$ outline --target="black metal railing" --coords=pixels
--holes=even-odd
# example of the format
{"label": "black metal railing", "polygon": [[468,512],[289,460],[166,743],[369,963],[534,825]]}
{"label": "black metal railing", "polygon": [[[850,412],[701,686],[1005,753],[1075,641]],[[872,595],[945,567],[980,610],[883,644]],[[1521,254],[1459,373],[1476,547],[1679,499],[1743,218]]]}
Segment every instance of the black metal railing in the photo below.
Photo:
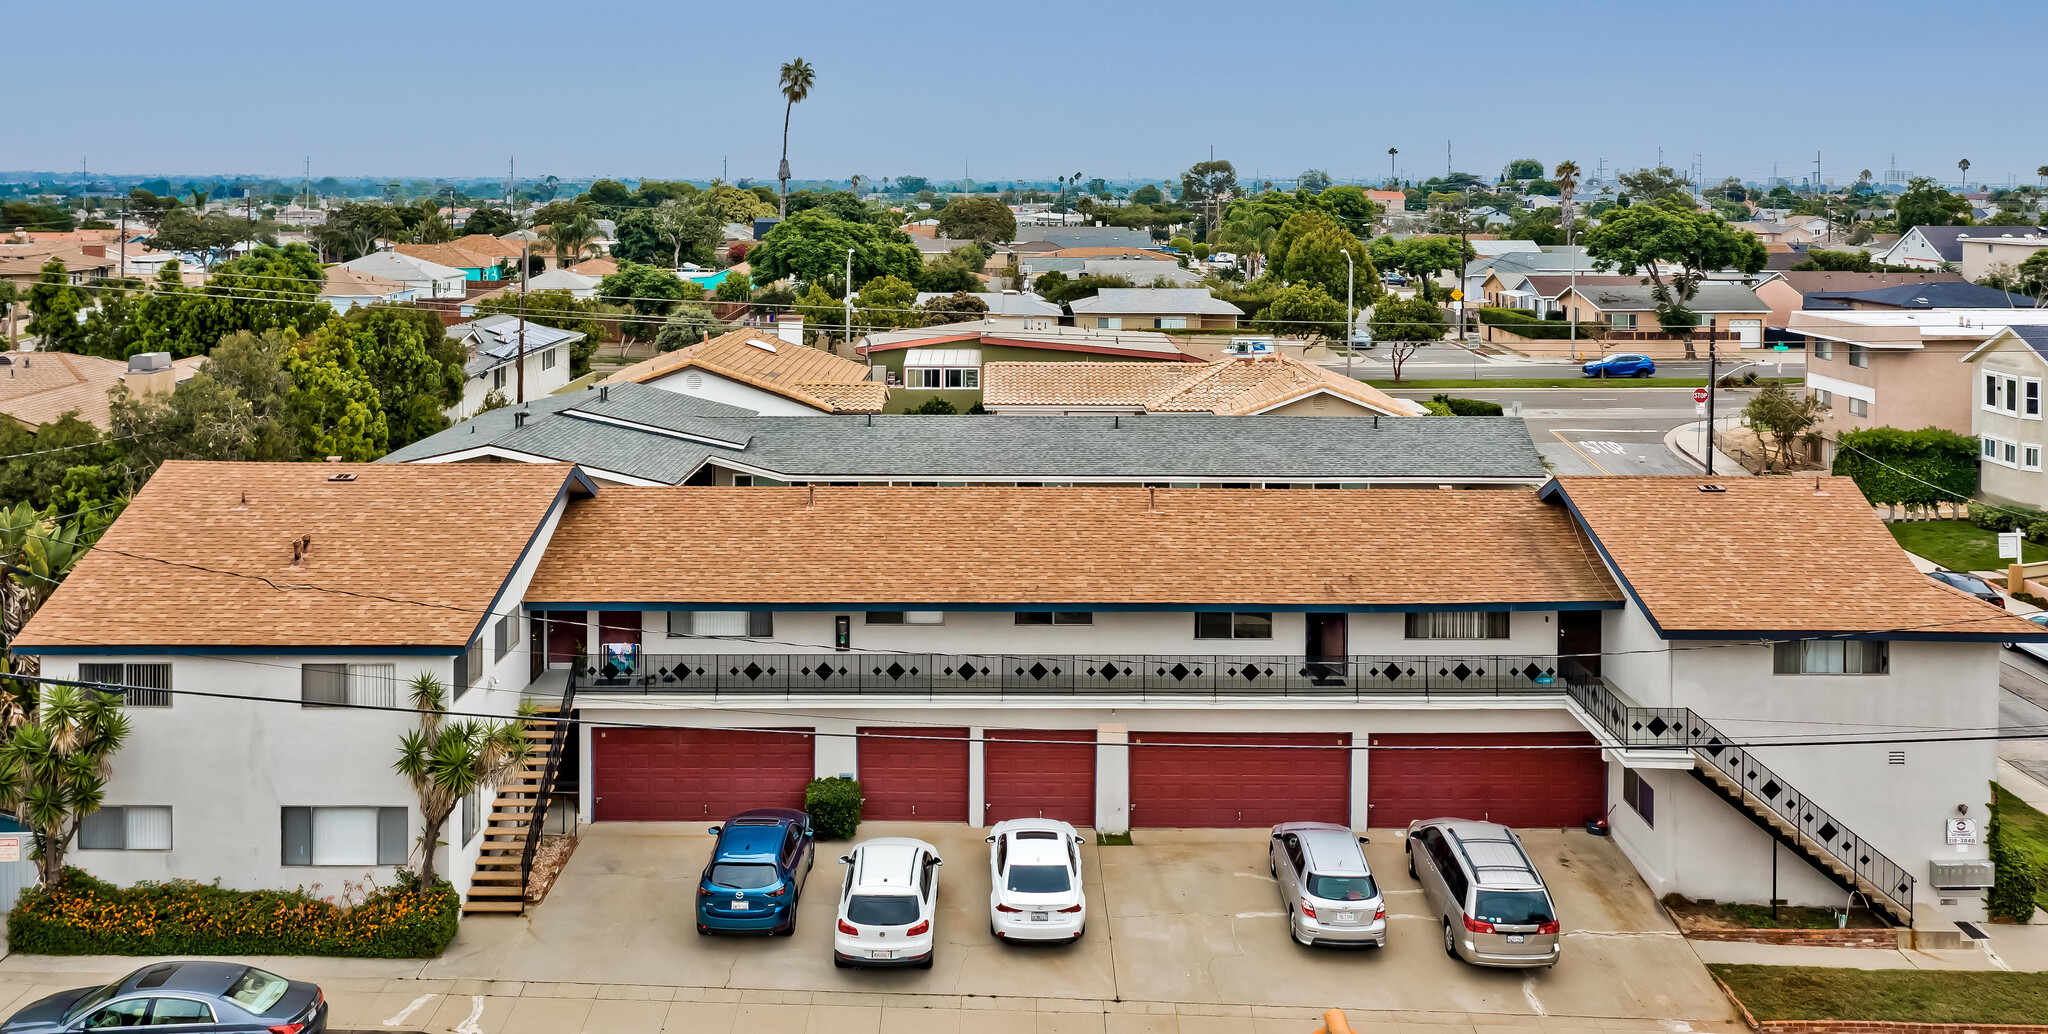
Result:
{"label": "black metal railing", "polygon": [[559,709],[551,726],[545,762],[529,814],[528,827],[521,855],[520,865],[522,901],[530,885],[533,867],[548,812],[553,800],[568,739],[573,733],[572,711],[574,704],[579,672],[571,669],[566,679]]}
{"label": "black metal railing", "polygon": [[1743,747],[1687,707],[1635,707],[1569,657],[1560,666],[1568,675],[1563,681],[1570,696],[1626,748],[1684,748],[1734,784],[1743,802],[1772,813],[1795,832],[1800,843],[1836,861],[1859,878],[1902,923],[1911,923],[1916,878],[1789,783]]}
{"label": "black metal railing", "polygon": [[934,698],[957,695],[1042,696],[1161,696],[1252,697],[1491,696],[1563,694],[1563,678],[1556,656],[1357,655],[1329,660],[1301,656],[930,654],[831,652],[667,655],[619,649],[585,657],[578,671],[590,691],[706,695],[910,695]]}

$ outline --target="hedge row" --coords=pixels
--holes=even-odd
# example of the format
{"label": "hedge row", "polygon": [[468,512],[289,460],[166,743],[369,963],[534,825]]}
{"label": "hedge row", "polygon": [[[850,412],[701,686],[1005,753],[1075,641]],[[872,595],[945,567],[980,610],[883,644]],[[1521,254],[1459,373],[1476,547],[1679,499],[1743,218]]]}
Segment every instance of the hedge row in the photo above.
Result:
{"label": "hedge row", "polygon": [[372,892],[357,904],[343,905],[299,891],[240,891],[186,881],[115,886],[76,869],[67,869],[65,883],[55,890],[38,887],[25,890],[8,919],[8,942],[12,952],[57,955],[303,955],[386,958],[428,958],[440,955],[457,931],[460,903],[453,887],[442,881],[420,894],[410,885]]}
{"label": "hedge row", "polygon": [[1851,477],[1871,504],[1920,506],[1954,502],[1974,496],[1977,486],[1977,439],[1932,426],[1914,432],[1886,426],[1841,433],[1832,473]]}
{"label": "hedge row", "polygon": [[1589,339],[1598,336],[1602,328],[1592,324],[1580,323],[1575,335],[1570,324],[1562,320],[1544,319],[1518,309],[1502,307],[1481,307],[1477,313],[1481,324],[1496,326],[1526,339],[1539,340],[1561,340],[1570,338]]}

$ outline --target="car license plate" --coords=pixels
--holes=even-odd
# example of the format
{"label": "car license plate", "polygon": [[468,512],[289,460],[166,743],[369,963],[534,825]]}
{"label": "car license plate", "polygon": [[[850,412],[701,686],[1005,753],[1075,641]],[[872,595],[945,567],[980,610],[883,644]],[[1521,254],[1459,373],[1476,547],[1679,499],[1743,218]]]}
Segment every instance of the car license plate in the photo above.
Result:
{"label": "car license plate", "polygon": [[750,910],[750,905],[746,900],[737,900],[731,901],[731,910],[738,911],[746,911]]}
{"label": "car license plate", "polygon": [[894,950],[871,950],[871,958],[878,959],[889,959],[894,957]]}
{"label": "car license plate", "polygon": [[1049,912],[1032,912],[1030,921],[1035,922],[1048,922],[1050,918]]}
{"label": "car license plate", "polygon": [[1506,936],[1507,943],[1514,944],[1524,943],[1525,939],[1525,935],[1519,934],[1510,934]]}
{"label": "car license plate", "polygon": [[1350,912],[1337,912],[1333,914],[1333,921],[1340,923],[1349,923],[1355,921],[1355,914]]}

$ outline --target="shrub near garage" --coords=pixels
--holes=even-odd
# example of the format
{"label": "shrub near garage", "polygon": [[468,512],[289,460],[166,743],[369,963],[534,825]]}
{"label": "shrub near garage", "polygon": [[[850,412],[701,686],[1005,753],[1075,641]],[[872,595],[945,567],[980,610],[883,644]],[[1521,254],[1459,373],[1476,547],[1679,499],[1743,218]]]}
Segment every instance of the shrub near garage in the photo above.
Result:
{"label": "shrub near garage", "polygon": [[297,891],[240,891],[186,881],[146,882],[123,888],[71,869],[57,889],[32,888],[24,892],[8,920],[8,945],[13,952],[58,955],[307,955],[385,958],[428,958],[438,956],[457,932],[460,902],[451,885],[441,881],[422,894],[402,871],[398,888],[372,890],[355,903],[341,903]]}
{"label": "shrub near garage", "polygon": [[839,776],[811,780],[805,789],[804,809],[811,817],[816,832],[821,836],[833,839],[850,839],[855,833],[861,820],[863,799],[860,783],[856,780]]}

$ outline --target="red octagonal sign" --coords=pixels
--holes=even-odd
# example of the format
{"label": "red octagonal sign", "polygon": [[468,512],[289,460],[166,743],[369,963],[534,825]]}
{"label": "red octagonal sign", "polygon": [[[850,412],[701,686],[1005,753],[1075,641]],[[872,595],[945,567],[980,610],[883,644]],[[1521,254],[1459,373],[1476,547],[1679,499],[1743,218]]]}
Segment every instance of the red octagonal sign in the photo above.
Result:
{"label": "red octagonal sign", "polygon": [[1708,388],[1704,387],[1699,387],[1694,389],[1693,394],[1693,398],[1695,402],[1703,403],[1708,400],[1709,392]]}

